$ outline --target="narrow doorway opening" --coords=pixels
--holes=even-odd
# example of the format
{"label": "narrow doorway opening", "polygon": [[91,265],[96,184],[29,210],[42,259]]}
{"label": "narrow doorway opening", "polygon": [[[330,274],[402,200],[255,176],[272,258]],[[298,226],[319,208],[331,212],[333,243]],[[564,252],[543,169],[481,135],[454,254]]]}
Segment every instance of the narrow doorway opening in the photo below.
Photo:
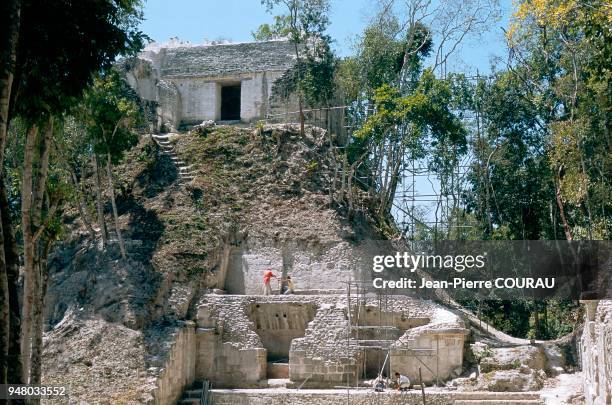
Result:
{"label": "narrow doorway opening", "polygon": [[241,88],[240,84],[234,84],[230,85],[225,85],[221,87],[221,121],[229,121],[240,120],[240,110]]}

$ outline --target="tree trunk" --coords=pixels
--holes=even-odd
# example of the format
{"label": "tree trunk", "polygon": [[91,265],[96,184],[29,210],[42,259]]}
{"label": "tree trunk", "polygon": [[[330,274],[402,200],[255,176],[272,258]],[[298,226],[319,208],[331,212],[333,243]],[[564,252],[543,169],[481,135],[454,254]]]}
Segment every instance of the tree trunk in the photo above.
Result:
{"label": "tree trunk", "polygon": [[41,266],[40,253],[38,243],[34,242],[35,244],[34,272],[33,283],[34,296],[32,308],[32,321],[31,327],[32,341],[30,359],[30,363],[29,384],[40,384],[41,370],[42,331],[42,309],[40,305],[43,298],[41,292]]}
{"label": "tree trunk", "polygon": [[[0,179],[4,178],[2,174],[6,141],[9,122],[9,110],[16,58],[16,52],[19,32],[20,18],[20,0],[6,0],[0,7],[1,22],[0,27],[0,54],[4,56],[0,63]],[[7,262],[5,252],[4,225],[0,220],[0,304],[0,353],[0,384],[6,384],[9,380],[9,370],[12,366],[12,361],[9,361],[10,351],[11,322],[10,305],[6,305],[10,302],[10,292],[8,269],[12,264]],[[0,217],[7,217],[6,212],[0,211]]]}
{"label": "tree trunk", "polygon": [[99,166],[96,153],[93,153],[92,158],[92,165],[94,169],[95,184],[96,188],[96,202],[98,221],[102,237],[103,249],[108,243],[108,235],[107,228],[104,216],[104,213],[102,199],[101,183],[99,170]]}
{"label": "tree trunk", "polygon": [[0,210],[2,223],[4,244],[4,256],[6,260],[6,269],[8,285],[9,299],[8,303],[10,328],[8,354],[8,375],[7,379],[9,384],[19,384],[23,383],[22,376],[22,365],[20,336],[21,318],[20,311],[18,277],[19,279],[19,253],[16,241],[12,229],[11,220],[9,216],[9,206],[5,188],[3,183],[0,183]]}
{"label": "tree trunk", "polygon": [[[43,205],[45,197],[49,165],[49,157],[53,131],[53,118],[49,117],[44,133],[38,144],[39,150],[35,175],[33,183],[35,185],[32,197],[31,217],[32,231],[32,239],[31,243],[33,247],[32,251],[34,255],[33,260],[33,278],[32,276],[33,304],[31,310],[31,336],[32,344],[30,358],[30,384],[40,384],[41,372],[42,338],[42,313],[43,309],[40,305],[44,299],[41,287],[41,261],[45,259],[42,255],[44,252],[39,245],[41,245],[39,236],[44,227],[42,216]],[[50,213],[47,215],[54,215]]]}
{"label": "tree trunk", "polygon": [[0,53],[3,57],[0,61],[0,168],[3,167],[4,154],[9,121],[9,110],[17,52],[17,46],[19,34],[21,4],[20,0],[5,0],[0,7]]}
{"label": "tree trunk", "polygon": [[294,49],[296,58],[297,78],[297,90],[299,110],[300,128],[300,134],[304,137],[304,119],[303,106],[302,83],[302,70],[299,49],[299,45],[297,37],[300,33],[295,33],[298,30],[297,25],[297,7],[291,10],[292,25],[291,23],[295,38],[293,38]]}
{"label": "tree trunk", "polygon": [[[43,310],[36,308],[40,293],[40,276],[38,267],[39,253],[35,235],[42,226],[42,211],[47,179],[49,163],[49,154],[53,129],[53,118],[49,117],[43,136],[39,137],[38,127],[34,125],[27,131],[26,135],[22,181],[22,228],[23,240],[24,274],[22,324],[21,334],[22,342],[23,381],[33,383],[29,378],[31,371],[31,356],[34,348],[34,353],[40,353],[40,347],[36,347],[37,337],[32,333],[37,331],[33,318],[36,310]],[[35,151],[38,145],[38,157]]]}
{"label": "tree trunk", "polygon": [[40,241],[39,246],[36,263],[37,281],[36,299],[33,314],[33,339],[31,361],[30,384],[41,384],[42,366],[43,332],[43,322],[44,324],[43,313],[48,279],[47,258],[50,242],[49,238],[41,238],[45,241]]}
{"label": "tree trunk", "polygon": [[555,190],[556,200],[559,210],[560,217],[562,221],[564,232],[567,240],[571,241],[573,238],[571,233],[571,229],[569,226],[564,210],[564,205],[562,199],[560,187],[560,173],[562,168],[560,167],[557,173],[554,184],[555,186]]}
{"label": "tree trunk", "polygon": [[119,245],[122,258],[125,260],[127,257],[124,244],[121,233],[119,222],[118,214],[115,197],[114,188],[112,177],[112,168],[111,157],[110,153],[107,153],[107,165],[108,187],[111,200],[114,222]]}
{"label": "tree trunk", "polygon": [[298,91],[298,102],[299,106],[300,124],[300,133],[303,137],[305,133],[305,119],[303,109],[303,102],[301,92],[302,91]]}
{"label": "tree trunk", "polygon": [[91,218],[83,201],[81,190],[81,182],[77,178],[75,171],[70,167],[70,173],[72,182],[75,189],[77,201],[77,206],[81,217],[87,229],[93,242],[96,238],[96,233],[93,228]]}
{"label": "tree trunk", "polygon": [[32,194],[33,166],[35,147],[38,131],[37,125],[33,125],[26,133],[26,139],[25,143],[23,173],[22,177],[21,204],[24,266],[23,291],[23,303],[21,332],[22,376],[24,383],[28,383],[29,379],[31,346],[31,323],[32,307],[34,303],[34,257],[33,228],[31,215],[32,207]]}
{"label": "tree trunk", "polygon": [[349,167],[348,162],[347,152],[345,150],[342,156],[342,168],[341,177],[340,182],[341,180],[340,194],[338,200],[340,203],[344,202],[345,197],[347,193],[346,187],[348,170]]}
{"label": "tree trunk", "polygon": [[10,335],[10,309],[8,304],[10,301],[10,297],[7,267],[5,256],[4,241],[4,232],[2,223],[0,220],[0,384],[7,384],[8,380],[9,355]]}

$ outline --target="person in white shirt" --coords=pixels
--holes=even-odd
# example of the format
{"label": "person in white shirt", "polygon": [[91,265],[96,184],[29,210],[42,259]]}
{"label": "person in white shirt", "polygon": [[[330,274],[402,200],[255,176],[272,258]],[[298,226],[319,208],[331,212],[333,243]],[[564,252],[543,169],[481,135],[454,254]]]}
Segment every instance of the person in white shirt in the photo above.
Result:
{"label": "person in white shirt", "polygon": [[398,372],[395,372],[395,377],[397,381],[397,387],[398,391],[407,391],[410,387],[411,383],[408,377],[404,375],[402,375]]}

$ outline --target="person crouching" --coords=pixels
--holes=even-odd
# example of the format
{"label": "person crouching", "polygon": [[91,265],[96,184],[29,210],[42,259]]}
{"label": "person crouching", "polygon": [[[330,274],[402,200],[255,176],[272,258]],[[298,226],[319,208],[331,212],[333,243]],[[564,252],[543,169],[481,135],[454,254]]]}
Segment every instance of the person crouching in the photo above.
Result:
{"label": "person crouching", "polygon": [[397,383],[397,390],[400,391],[408,391],[410,388],[411,383],[408,377],[404,375],[402,375],[398,372],[395,372],[395,376]]}

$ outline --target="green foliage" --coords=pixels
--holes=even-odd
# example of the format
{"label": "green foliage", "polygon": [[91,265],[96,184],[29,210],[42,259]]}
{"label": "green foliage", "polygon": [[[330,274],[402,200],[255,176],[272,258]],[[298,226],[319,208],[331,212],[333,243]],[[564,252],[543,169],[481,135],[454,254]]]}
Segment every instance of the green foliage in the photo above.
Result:
{"label": "green foliage", "polygon": [[373,100],[374,108],[376,112],[369,117],[360,129],[355,132],[354,137],[367,142],[380,143],[386,142],[389,135],[396,132],[398,128],[409,126],[409,130],[399,137],[392,137],[392,141],[399,142],[408,147],[413,158],[425,157],[426,151],[424,147],[426,138],[435,152],[431,157],[431,166],[437,168],[444,163],[443,147],[451,144],[455,152],[460,154],[465,153],[466,145],[465,131],[460,121],[453,113],[450,108],[452,101],[452,93],[448,82],[436,79],[431,71],[427,70],[421,76],[414,92],[406,96],[401,95],[400,90],[385,84],[374,91]]}
{"label": "green foliage", "polygon": [[336,63],[331,47],[331,38],[325,32],[329,24],[329,13],[330,5],[329,0],[261,0],[262,4],[266,6],[269,12],[279,5],[284,5],[288,14],[275,17],[275,24],[273,28],[265,24],[259,27],[258,31],[252,35],[256,38],[269,39],[279,37],[286,37],[295,44],[296,60],[296,65],[280,83],[281,91],[285,94],[296,92],[300,101],[305,100],[312,107],[329,105],[334,93],[334,75]]}
{"label": "green foliage", "polygon": [[13,116],[19,115],[32,122],[43,122],[46,114],[61,114],[77,104],[85,87],[91,82],[93,74],[102,69],[109,68],[118,55],[132,53],[140,49],[147,38],[137,28],[142,17],[140,0],[110,1],[106,0],[93,3],[80,1],[22,1],[21,21],[15,77],[12,94]]}
{"label": "green foliage", "polygon": [[85,123],[93,144],[93,149],[96,153],[103,154],[110,153],[112,158],[115,162],[120,159],[124,151],[128,150],[138,142],[138,136],[132,129],[142,118],[141,112],[132,91],[116,70],[113,69],[95,78],[92,87],[86,92],[83,105],[84,109],[81,113],[81,117]]}
{"label": "green foliage", "polygon": [[582,316],[580,304],[569,300],[534,301],[520,299],[509,301],[489,299],[491,300],[462,300],[461,304],[498,329],[512,336],[539,339],[555,339],[567,335],[577,326]]}
{"label": "green foliage", "polygon": [[254,40],[259,41],[265,41],[277,39],[285,38],[289,37],[291,28],[290,27],[290,16],[284,15],[278,15],[274,17],[274,22],[272,25],[265,23],[259,26],[257,30],[251,33]]}
{"label": "green foliage", "polygon": [[329,106],[334,96],[335,90],[334,77],[336,66],[336,59],[330,47],[330,39],[319,37],[319,41],[317,45],[311,49],[301,67],[303,72],[299,75],[302,79],[302,88],[307,103],[311,106]]}
{"label": "green foliage", "polygon": [[611,53],[610,23],[604,5],[601,1],[577,2],[572,0],[556,1],[520,2],[508,35],[512,56],[510,69],[495,76],[491,82],[479,82],[475,94],[475,110],[479,113],[484,131],[474,144],[478,159],[469,175],[473,190],[466,197],[468,207],[481,220],[484,238],[504,236],[513,239],[609,239],[612,232],[610,225],[611,209],[610,180],[611,176],[609,132],[609,101],[612,97],[609,64],[602,60]]}
{"label": "green foliage", "polygon": [[337,85],[349,104],[363,98],[370,99],[374,93],[376,89],[386,84],[393,87],[401,88],[404,92],[413,90],[422,70],[422,59],[430,54],[432,48],[431,33],[427,27],[420,23],[412,24],[399,39],[397,33],[401,31],[400,24],[395,17],[390,16],[366,28],[357,45],[357,55],[346,59],[340,63],[336,77]]}
{"label": "green foliage", "polygon": [[390,85],[396,82],[399,73],[402,67],[404,55],[403,50],[404,46],[402,42],[396,40],[389,31],[395,28],[396,23],[386,29],[379,26],[371,26],[366,29],[359,47],[359,52],[358,59],[359,63],[360,75],[363,79],[363,83],[366,92],[371,92],[385,84]]}
{"label": "green foliage", "polygon": [[280,5],[284,6],[288,14],[279,16],[275,21],[278,25],[279,29],[288,33],[291,41],[297,44],[305,44],[313,35],[322,34],[326,29],[329,23],[329,15],[330,4],[329,0],[261,0],[261,2],[270,12],[275,7]]}
{"label": "green foliage", "polygon": [[306,166],[306,172],[310,174],[314,173],[318,167],[318,163],[317,160],[311,160]]}
{"label": "green foliage", "polygon": [[481,81],[475,85],[473,103],[479,117],[481,129],[474,138],[472,145],[477,158],[468,172],[468,180],[473,188],[464,196],[468,211],[473,213],[482,224],[483,238],[530,239],[555,238],[549,219],[551,197],[554,193],[550,170],[543,154],[545,146],[545,133],[540,120],[541,114],[546,114],[547,108],[541,105],[534,106],[530,98],[526,97],[521,88],[520,78],[510,72],[499,73],[491,83]]}

